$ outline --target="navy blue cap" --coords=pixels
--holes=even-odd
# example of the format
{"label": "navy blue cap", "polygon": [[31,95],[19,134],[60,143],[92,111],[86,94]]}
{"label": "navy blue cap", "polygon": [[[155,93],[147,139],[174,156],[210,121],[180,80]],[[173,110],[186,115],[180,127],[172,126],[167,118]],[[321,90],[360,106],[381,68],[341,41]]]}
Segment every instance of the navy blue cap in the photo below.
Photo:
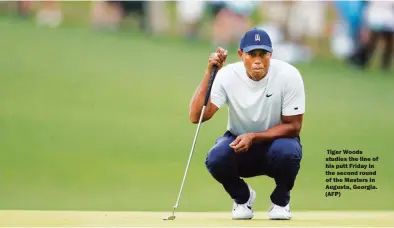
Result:
{"label": "navy blue cap", "polygon": [[253,28],[245,33],[245,35],[241,38],[240,45],[240,49],[244,52],[249,52],[256,49],[262,49],[271,52],[273,51],[272,47],[272,43],[270,38],[268,34],[263,30],[261,29]]}

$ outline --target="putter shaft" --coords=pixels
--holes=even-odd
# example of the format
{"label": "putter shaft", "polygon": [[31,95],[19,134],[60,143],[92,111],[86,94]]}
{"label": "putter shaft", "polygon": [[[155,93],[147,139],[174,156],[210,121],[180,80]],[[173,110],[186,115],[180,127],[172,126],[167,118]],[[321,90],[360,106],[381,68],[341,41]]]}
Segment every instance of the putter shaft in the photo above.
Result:
{"label": "putter shaft", "polygon": [[198,125],[197,128],[194,138],[192,146],[188,160],[184,174],[181,185],[180,190],[178,194],[177,200],[175,206],[174,204],[172,215],[174,219],[175,217],[175,210],[178,208],[180,199],[183,189],[185,181],[188,171],[192,157],[194,152],[195,146],[198,136],[200,128],[204,114],[206,107],[206,105],[204,105],[201,112]]}
{"label": "putter shaft", "polygon": [[205,95],[204,103],[201,112],[196,132],[194,138],[190,153],[186,167],[182,181],[178,196],[176,202],[176,203],[173,208],[172,216],[167,217],[166,221],[167,220],[174,220],[175,218],[175,210],[178,208],[180,199],[183,189],[184,184],[190,164],[194,151],[195,146],[200,129],[200,128],[208,101],[210,96],[210,94],[215,77],[218,69],[217,65],[213,65],[212,68],[211,74],[208,83],[208,89]]}

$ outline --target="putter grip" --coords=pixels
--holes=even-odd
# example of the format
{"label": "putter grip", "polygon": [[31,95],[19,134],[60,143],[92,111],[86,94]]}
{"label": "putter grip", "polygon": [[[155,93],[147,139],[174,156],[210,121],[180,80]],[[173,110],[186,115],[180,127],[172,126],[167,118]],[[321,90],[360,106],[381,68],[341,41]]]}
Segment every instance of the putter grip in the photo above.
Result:
{"label": "putter grip", "polygon": [[214,80],[217,72],[217,67],[218,66],[214,65],[213,64],[211,73],[208,84],[208,89],[206,95],[205,94],[204,106],[206,106],[208,102],[210,95],[213,83]]}

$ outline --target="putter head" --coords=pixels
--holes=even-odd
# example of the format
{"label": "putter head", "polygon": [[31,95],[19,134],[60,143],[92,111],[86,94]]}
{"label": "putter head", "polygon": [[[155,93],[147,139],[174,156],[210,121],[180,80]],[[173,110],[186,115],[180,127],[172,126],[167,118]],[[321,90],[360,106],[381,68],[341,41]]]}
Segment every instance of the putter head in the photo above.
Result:
{"label": "putter head", "polygon": [[167,221],[168,220],[174,220],[175,219],[175,215],[171,215],[173,216],[167,216],[162,219],[165,220]]}
{"label": "putter head", "polygon": [[178,204],[177,204],[173,207],[172,214],[171,216],[167,216],[162,219],[166,221],[170,220],[174,220],[175,218],[175,211],[178,206]]}

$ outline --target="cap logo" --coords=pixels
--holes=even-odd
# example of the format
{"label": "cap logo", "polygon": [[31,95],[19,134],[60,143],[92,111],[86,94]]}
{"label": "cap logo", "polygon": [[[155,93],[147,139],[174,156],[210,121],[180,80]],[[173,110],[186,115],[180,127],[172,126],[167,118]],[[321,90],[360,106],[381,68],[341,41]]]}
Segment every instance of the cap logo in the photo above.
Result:
{"label": "cap logo", "polygon": [[260,41],[260,35],[259,34],[255,34],[255,41]]}

